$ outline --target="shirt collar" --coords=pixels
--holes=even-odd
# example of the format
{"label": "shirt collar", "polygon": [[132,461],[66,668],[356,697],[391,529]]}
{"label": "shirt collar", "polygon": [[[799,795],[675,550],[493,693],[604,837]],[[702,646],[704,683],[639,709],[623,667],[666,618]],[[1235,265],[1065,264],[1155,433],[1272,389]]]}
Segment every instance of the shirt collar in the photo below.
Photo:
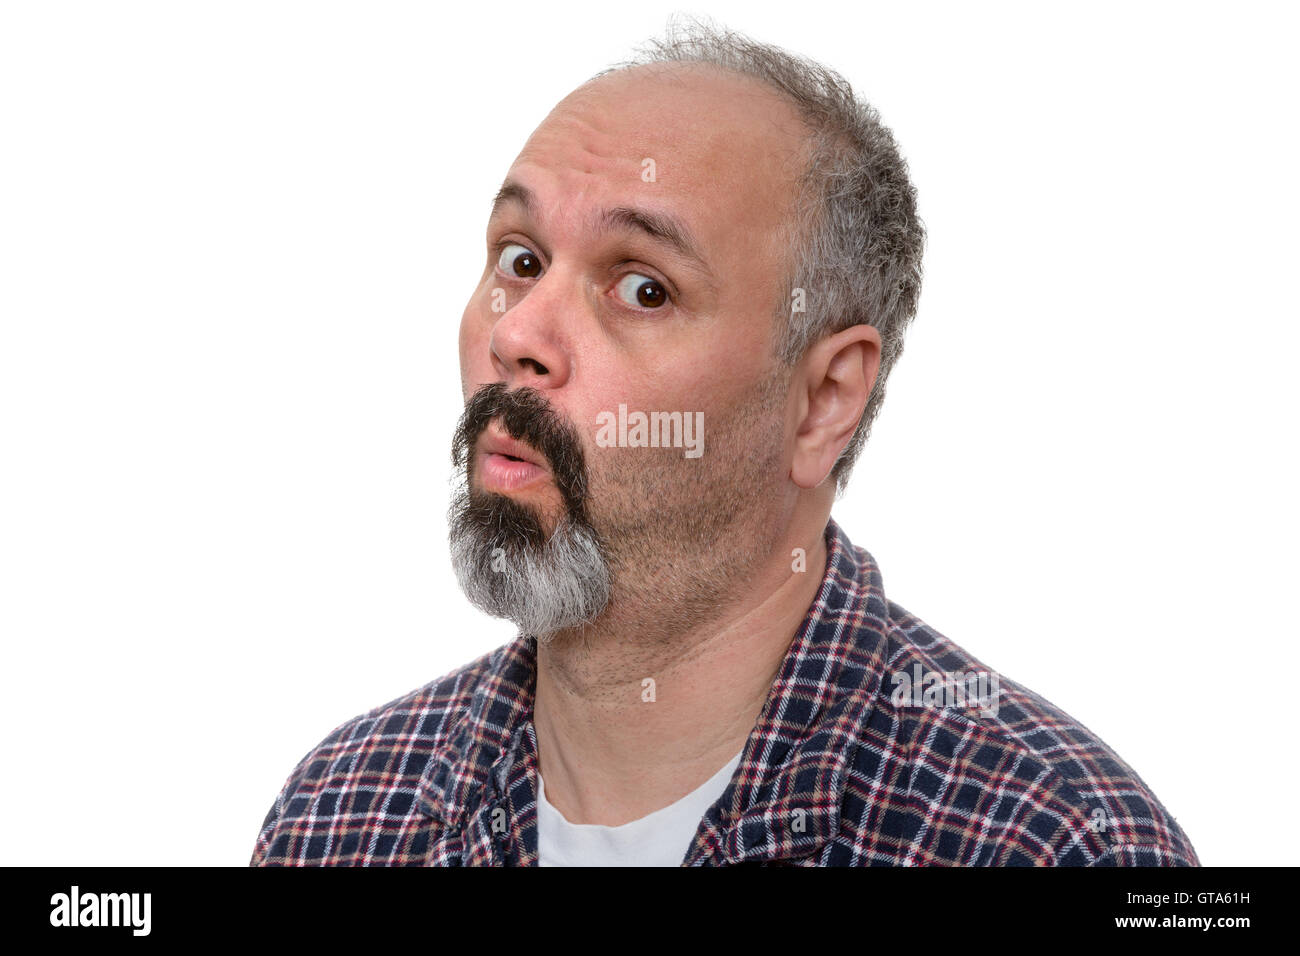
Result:
{"label": "shirt collar", "polygon": [[[854,546],[832,518],[826,526],[827,563],[818,593],[787,651],[727,789],[706,814],[686,862],[703,862],[713,857],[731,863],[793,857],[811,853],[837,833],[846,770],[881,685],[887,647],[889,612],[879,568],[868,552]],[[504,818],[529,828],[518,855],[526,863],[536,856],[536,742],[531,723],[535,685],[536,642],[523,634],[489,656],[464,719],[447,744],[435,753],[421,782],[420,800],[424,810],[459,832],[475,827],[466,817],[504,811]],[[488,841],[496,821],[480,820],[476,828],[482,842]]]}

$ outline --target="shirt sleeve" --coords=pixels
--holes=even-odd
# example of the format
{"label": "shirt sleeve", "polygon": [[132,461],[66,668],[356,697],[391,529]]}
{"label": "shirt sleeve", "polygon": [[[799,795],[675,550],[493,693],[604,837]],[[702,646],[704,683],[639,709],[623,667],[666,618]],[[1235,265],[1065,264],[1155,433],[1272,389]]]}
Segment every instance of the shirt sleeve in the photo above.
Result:
{"label": "shirt sleeve", "polygon": [[283,860],[276,860],[271,852],[287,806],[294,793],[300,786],[307,770],[320,748],[316,747],[306,754],[294,768],[278,794],[263,822],[259,831],[249,866],[285,865]]}

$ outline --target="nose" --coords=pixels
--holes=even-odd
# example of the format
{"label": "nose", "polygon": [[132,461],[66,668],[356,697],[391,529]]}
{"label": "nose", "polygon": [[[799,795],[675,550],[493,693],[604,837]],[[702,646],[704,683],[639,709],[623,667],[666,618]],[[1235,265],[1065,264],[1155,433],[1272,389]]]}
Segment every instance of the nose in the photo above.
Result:
{"label": "nose", "polygon": [[575,300],[565,298],[562,288],[563,275],[554,268],[542,277],[495,322],[489,342],[493,366],[499,377],[511,389],[526,386],[539,389],[554,389],[563,386],[571,371],[567,335],[570,331],[560,317],[573,314],[578,305]]}

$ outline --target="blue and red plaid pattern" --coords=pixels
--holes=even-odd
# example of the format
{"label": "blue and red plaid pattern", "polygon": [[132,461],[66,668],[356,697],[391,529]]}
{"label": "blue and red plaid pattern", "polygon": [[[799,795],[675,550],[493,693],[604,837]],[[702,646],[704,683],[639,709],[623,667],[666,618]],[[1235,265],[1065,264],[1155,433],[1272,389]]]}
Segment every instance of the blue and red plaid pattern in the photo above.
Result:
{"label": "blue and red plaid pattern", "polygon": [[[895,692],[895,674],[990,672],[983,664],[885,596],[877,563],[831,520],[826,527],[828,561],[821,588],[788,650],[728,788],[703,817],[682,865],[920,866],[947,865],[1200,866],[1188,837],[1136,773],[1088,729],[1041,697],[999,675],[996,707],[926,706]],[[251,865],[538,865],[537,748],[532,718],[536,644],[524,635],[433,682],[341,725],[301,760],[279,794],[257,838]]]}

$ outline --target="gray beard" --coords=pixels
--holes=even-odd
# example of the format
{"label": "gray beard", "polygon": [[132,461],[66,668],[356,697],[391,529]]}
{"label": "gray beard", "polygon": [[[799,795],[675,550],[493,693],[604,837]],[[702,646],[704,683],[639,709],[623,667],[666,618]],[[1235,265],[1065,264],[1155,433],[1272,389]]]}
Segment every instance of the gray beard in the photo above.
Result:
{"label": "gray beard", "polygon": [[467,518],[472,499],[464,486],[455,494],[449,515],[449,535],[452,563],[460,586],[471,603],[489,615],[513,621],[523,633],[546,645],[558,633],[591,622],[604,610],[610,598],[611,572],[597,535],[587,524],[562,517],[550,538],[540,545],[484,522]]}

